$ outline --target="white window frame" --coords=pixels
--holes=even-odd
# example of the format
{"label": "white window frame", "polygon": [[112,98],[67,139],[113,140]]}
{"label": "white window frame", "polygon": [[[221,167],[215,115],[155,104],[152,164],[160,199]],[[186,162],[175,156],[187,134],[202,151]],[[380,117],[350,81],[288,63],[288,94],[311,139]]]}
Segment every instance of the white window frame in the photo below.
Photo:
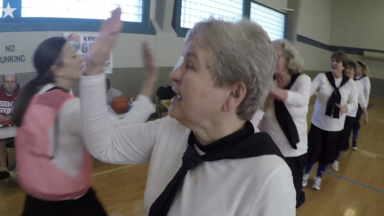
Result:
{"label": "white window frame", "polygon": [[244,4],[243,0],[181,0],[181,4],[180,25],[181,28],[191,28],[198,22],[211,17],[218,18],[228,21],[233,21],[241,19],[243,16],[243,12]]}
{"label": "white window frame", "polygon": [[[122,8],[122,15],[121,17],[123,21],[130,22],[141,23],[143,20],[143,5],[145,0],[95,0],[91,3],[87,0],[21,0],[21,17],[26,18],[36,17],[41,18],[61,18],[84,19],[102,20],[109,17],[112,10],[119,6]],[[89,7],[90,3],[93,7]]]}
{"label": "white window frame", "polygon": [[250,19],[253,21],[257,22],[268,34],[271,40],[284,39],[286,32],[286,22],[287,22],[285,13],[272,9],[261,4],[255,2],[251,2],[250,9]]}

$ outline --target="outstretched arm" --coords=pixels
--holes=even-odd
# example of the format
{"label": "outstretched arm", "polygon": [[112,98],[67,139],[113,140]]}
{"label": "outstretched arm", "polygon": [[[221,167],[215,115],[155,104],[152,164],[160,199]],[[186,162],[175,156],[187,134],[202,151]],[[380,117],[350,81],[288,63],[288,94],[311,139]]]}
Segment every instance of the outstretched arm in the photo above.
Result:
{"label": "outstretched arm", "polygon": [[145,79],[142,86],[140,95],[137,98],[136,106],[124,117],[134,125],[117,126],[113,124],[109,117],[106,102],[105,85],[105,75],[103,72],[104,65],[116,42],[123,25],[120,18],[122,9],[118,8],[112,12],[112,16],[102,23],[97,41],[93,44],[86,57],[86,76],[82,77],[80,86],[81,94],[81,101],[83,136],[88,149],[92,155],[105,162],[126,164],[127,163],[136,163],[147,162],[154,144],[158,126],[161,120],[144,124],[135,124],[146,121],[149,116],[141,115],[154,107],[150,101],[153,94],[156,81],[157,81],[158,71],[154,64],[151,52],[147,43],[143,43],[143,57],[145,69]]}

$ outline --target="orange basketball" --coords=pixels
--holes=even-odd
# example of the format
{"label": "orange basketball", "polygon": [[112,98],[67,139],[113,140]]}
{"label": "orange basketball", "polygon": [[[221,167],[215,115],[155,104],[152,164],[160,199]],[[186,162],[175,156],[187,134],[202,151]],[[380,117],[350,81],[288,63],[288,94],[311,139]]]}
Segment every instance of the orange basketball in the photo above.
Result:
{"label": "orange basketball", "polygon": [[128,99],[122,96],[114,97],[111,103],[111,108],[118,114],[126,113],[128,109],[129,106]]}

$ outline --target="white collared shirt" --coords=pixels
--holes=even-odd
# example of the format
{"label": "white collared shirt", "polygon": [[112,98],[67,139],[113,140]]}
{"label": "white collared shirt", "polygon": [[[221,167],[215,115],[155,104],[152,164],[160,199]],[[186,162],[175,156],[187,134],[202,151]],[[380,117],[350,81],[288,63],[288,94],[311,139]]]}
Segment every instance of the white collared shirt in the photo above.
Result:
{"label": "white collared shirt", "polygon": [[[361,107],[362,108],[366,108],[367,106],[366,100],[365,99],[363,86],[361,82],[355,81],[356,93],[358,103]],[[357,113],[357,110],[353,110],[349,112],[348,111],[347,116],[353,117],[356,117]]]}
{"label": "white collared shirt", "polygon": [[[288,111],[291,115],[297,129],[300,141],[297,144],[297,149],[293,149],[288,140],[286,136],[282,130],[276,118],[275,111],[274,102],[270,101],[265,111],[264,116],[261,121],[260,127],[260,131],[268,133],[272,138],[282,153],[286,157],[296,157],[305,154],[307,151],[307,117],[310,94],[311,84],[311,80],[308,75],[302,74],[297,79],[293,84],[289,90],[287,90],[288,95],[286,100],[284,103]],[[258,110],[255,115],[251,121],[254,125],[255,128],[258,125],[260,117],[263,113],[261,110]]]}
{"label": "white collared shirt", "polygon": [[[332,86],[329,82],[325,74],[326,73],[321,73],[316,76],[312,82],[311,89],[311,96],[317,93],[317,97],[315,102],[314,109],[311,121],[313,125],[323,130],[328,131],[339,131],[343,130],[346,114],[340,114],[340,118],[334,118],[330,116],[325,115],[326,110],[328,101],[330,97],[334,90]],[[342,86],[339,90],[341,96],[341,100],[340,105],[347,105],[348,109],[348,112],[355,111],[357,110],[357,93],[355,83],[352,79],[349,79],[347,83]],[[335,78],[335,83],[337,87],[341,85],[342,78]]]}
{"label": "white collared shirt", "polygon": [[[196,168],[188,172],[184,180],[182,188],[176,196],[168,215],[173,216],[194,216],[198,215],[221,216],[229,215],[234,216],[276,216],[280,215],[289,216],[296,216],[296,193],[293,185],[292,174],[290,169],[283,159],[275,155],[264,155],[264,156],[234,160],[223,160],[208,162],[204,162]],[[82,77],[80,88],[82,97],[81,104],[83,111],[82,119],[85,142],[91,154],[98,159],[107,163],[124,164],[150,163],[144,199],[144,210],[148,214],[151,206],[165,188],[182,165],[182,157],[187,146],[187,141],[190,130],[168,116],[161,119],[143,124],[124,126],[117,126],[111,123],[106,114],[107,108],[104,92],[105,74]],[[141,111],[137,109],[130,111],[132,116]]]}
{"label": "white collared shirt", "polygon": [[363,88],[363,92],[367,107],[369,103],[369,102],[371,86],[371,84],[370,80],[368,76],[363,77],[365,78],[359,79],[361,77],[356,77],[356,82],[360,82],[362,84]]}

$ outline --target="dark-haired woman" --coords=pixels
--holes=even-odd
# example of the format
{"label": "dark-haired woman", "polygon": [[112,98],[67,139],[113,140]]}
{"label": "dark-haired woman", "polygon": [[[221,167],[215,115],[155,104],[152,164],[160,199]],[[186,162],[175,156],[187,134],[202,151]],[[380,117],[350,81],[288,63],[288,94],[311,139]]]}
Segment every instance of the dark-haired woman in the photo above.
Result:
{"label": "dark-haired woman", "polygon": [[[362,61],[360,60],[356,62],[357,64],[355,79],[355,82],[359,82],[362,84],[363,88],[363,92],[367,107],[368,107],[369,103],[370,94],[371,86],[370,80],[368,76],[369,74],[369,70],[368,66]],[[360,127],[360,119],[363,111],[361,107],[359,105],[357,113],[353,126],[353,145],[352,147],[355,151],[357,148],[357,139]],[[366,125],[368,119],[364,119]]]}
{"label": "dark-haired woman", "polygon": [[[80,99],[70,94],[70,90],[81,75],[82,69],[82,58],[78,56],[72,46],[63,37],[54,37],[45,40],[39,45],[34,54],[33,63],[38,75],[26,85],[16,101],[13,116],[13,121],[17,127],[16,146],[16,157],[18,162],[19,182],[21,186],[27,194],[22,215],[27,216],[82,216],[86,215],[103,216],[107,214],[98,200],[94,191],[91,187],[91,172],[92,164],[91,157],[84,144],[81,123]],[[139,95],[135,106],[119,124],[129,124],[145,122],[153,110],[151,99],[157,75],[157,70],[147,70],[142,95]],[[146,66],[151,64],[151,54],[147,46],[144,46]],[[96,80],[105,79],[103,75],[92,77]],[[100,98],[92,98],[97,101]]]}
{"label": "dark-haired woman", "polygon": [[312,124],[308,136],[308,160],[303,179],[302,186],[306,187],[310,171],[314,163],[319,162],[319,166],[317,171],[317,175],[314,179],[312,186],[313,189],[320,190],[322,176],[325,171],[327,166],[335,161],[339,153],[341,136],[347,112],[357,110],[357,101],[355,85],[354,81],[342,72],[348,68],[348,57],[343,51],[337,51],[331,55],[331,68],[330,72],[322,73],[318,74],[316,78],[312,82],[311,91],[311,95],[317,94],[317,96],[311,121]]}
{"label": "dark-haired woman", "polygon": [[[350,146],[349,142],[352,131],[352,127],[355,121],[355,118],[358,111],[357,110],[353,110],[348,112],[346,117],[343,132],[342,130],[342,135],[340,143],[340,151],[336,159],[332,164],[331,167],[334,171],[338,171],[339,169],[339,163],[338,159],[341,153],[342,152],[348,150]],[[359,107],[361,107],[363,113],[365,118],[364,118],[368,123],[367,105],[364,97],[362,84],[359,82],[355,82],[356,92],[357,99]],[[348,64],[348,69],[344,71],[344,74],[353,79],[355,78],[355,74],[356,68],[357,66],[355,62],[349,59]]]}

